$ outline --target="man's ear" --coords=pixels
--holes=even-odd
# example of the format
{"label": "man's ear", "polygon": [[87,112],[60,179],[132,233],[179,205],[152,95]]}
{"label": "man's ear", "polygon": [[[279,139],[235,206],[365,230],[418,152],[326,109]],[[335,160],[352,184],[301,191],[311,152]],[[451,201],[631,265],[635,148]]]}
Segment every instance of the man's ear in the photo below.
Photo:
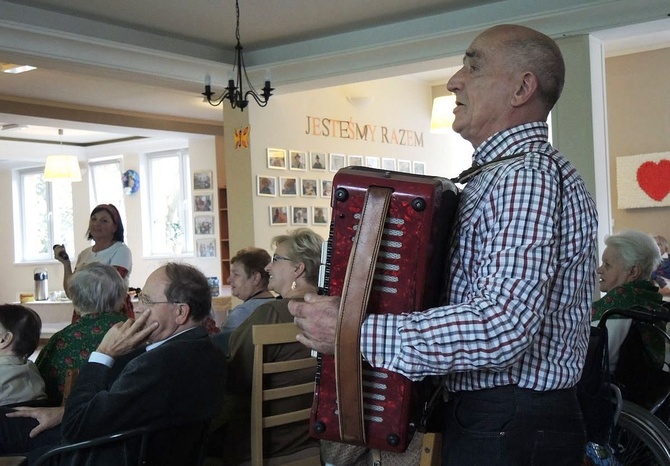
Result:
{"label": "man's ear", "polygon": [[537,92],[538,83],[537,78],[533,73],[526,71],[522,75],[514,94],[512,98],[512,104],[515,108],[528,102],[533,95]]}
{"label": "man's ear", "polygon": [[177,305],[176,316],[176,322],[180,325],[184,325],[188,321],[190,314],[190,306],[184,303],[180,303]]}
{"label": "man's ear", "polygon": [[14,336],[12,332],[8,331],[5,334],[0,337],[0,349],[10,348],[12,345]]}

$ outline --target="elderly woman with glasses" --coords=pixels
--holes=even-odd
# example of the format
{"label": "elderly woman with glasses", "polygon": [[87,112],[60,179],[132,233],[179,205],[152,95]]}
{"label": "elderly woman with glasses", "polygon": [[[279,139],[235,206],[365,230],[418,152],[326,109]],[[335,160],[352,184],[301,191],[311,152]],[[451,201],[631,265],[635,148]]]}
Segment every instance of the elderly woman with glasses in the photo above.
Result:
{"label": "elderly woman with glasses", "polygon": [[70,369],[77,369],[87,361],[90,354],[97,348],[108,329],[118,322],[123,322],[128,318],[121,313],[127,294],[126,284],[114,267],[98,263],[83,265],[68,281],[68,294],[81,317],[75,322],[56,333],[50,338],[36,359],[36,364],[45,382],[49,404],[56,406],[62,402],[62,394],[66,371]]}
{"label": "elderly woman with glasses", "polygon": [[[252,327],[256,325],[292,322],[293,318],[288,310],[288,303],[293,300],[303,300],[306,293],[316,293],[323,239],[309,228],[299,228],[285,235],[276,236],[272,242],[275,252],[265,269],[269,274],[269,289],[278,294],[279,298],[261,305],[231,334],[229,343],[230,352],[228,370],[228,391],[226,405],[229,409],[223,448],[226,457],[241,462],[250,458],[250,403],[254,347],[252,341]],[[295,423],[270,429],[266,433],[265,457],[290,455],[309,448],[317,448],[317,443],[309,436],[307,423]],[[266,357],[273,362],[307,357],[310,353],[309,349],[297,342],[276,346]],[[277,412],[311,407],[312,395],[296,397],[273,404],[268,408]],[[291,377],[291,383],[314,381],[315,369],[307,369],[276,377],[269,383],[275,387],[287,383],[286,377]]]}

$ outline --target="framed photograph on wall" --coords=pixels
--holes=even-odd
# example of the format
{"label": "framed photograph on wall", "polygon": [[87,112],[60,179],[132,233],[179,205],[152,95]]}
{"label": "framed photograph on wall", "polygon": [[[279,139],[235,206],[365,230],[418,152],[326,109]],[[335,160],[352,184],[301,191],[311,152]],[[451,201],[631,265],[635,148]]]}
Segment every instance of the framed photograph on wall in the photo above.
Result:
{"label": "framed photograph on wall", "polygon": [[408,173],[412,173],[412,169],[411,162],[407,160],[398,160],[398,171],[401,172]]}
{"label": "framed photograph on wall", "polygon": [[205,258],[212,257],[216,256],[216,238],[208,238],[204,239],[196,239],[196,247],[197,257]]}
{"label": "framed photograph on wall", "polygon": [[286,152],[284,149],[268,148],[267,151],[267,164],[268,168],[273,169],[280,169],[285,170],[287,169]]}
{"label": "framed photograph on wall", "polygon": [[343,154],[330,153],[330,171],[332,172],[336,172],[345,166],[346,160],[346,156]]}
{"label": "framed photograph on wall", "polygon": [[288,206],[269,206],[269,215],[270,225],[273,226],[287,225],[288,221]]}
{"label": "framed photograph on wall", "polygon": [[194,195],[194,212],[212,212],[213,208],[212,201],[213,197],[210,193],[205,195]]}
{"label": "framed photograph on wall", "polygon": [[311,198],[317,197],[317,179],[307,179],[303,178],[301,181],[301,196],[304,197],[313,197]]}
{"label": "framed photograph on wall", "polygon": [[310,152],[310,166],[312,170],[325,171],[327,166],[327,157],[325,153],[319,152]]}
{"label": "framed photograph on wall", "polygon": [[194,216],[194,233],[197,235],[210,235],[214,234],[214,216]]}
{"label": "framed photograph on wall", "polygon": [[380,168],[380,158],[378,157],[374,157],[366,156],[365,159],[365,166],[371,168]]}
{"label": "framed photograph on wall", "polygon": [[193,190],[207,190],[212,189],[212,171],[199,171],[193,173]]}
{"label": "framed photograph on wall", "polygon": [[293,170],[305,171],[307,162],[307,153],[303,151],[299,151],[291,150],[289,153],[290,169]]}
{"label": "framed photograph on wall", "polygon": [[414,174],[425,175],[425,162],[415,161],[413,163],[413,172]]}
{"label": "framed photograph on wall", "polygon": [[308,211],[308,207],[296,206],[291,206],[291,225],[307,225],[309,222]]}
{"label": "framed photograph on wall", "polygon": [[395,171],[396,169],[396,163],[395,159],[391,158],[382,158],[381,161],[381,168],[385,170]]}
{"label": "framed photograph on wall", "polygon": [[259,175],[257,177],[257,196],[276,196],[276,177],[263,176]]}
{"label": "framed photograph on wall", "polygon": [[332,193],[332,181],[330,180],[320,180],[320,197],[325,198],[330,198]]}
{"label": "framed photograph on wall", "polygon": [[348,165],[351,166],[363,166],[364,162],[364,160],[363,156],[357,155],[349,155],[348,158]]}
{"label": "framed photograph on wall", "polygon": [[327,225],[329,222],[328,207],[312,207],[312,225]]}
{"label": "framed photograph on wall", "polygon": [[297,178],[293,177],[279,177],[280,187],[280,196],[289,197],[293,197],[297,196]]}

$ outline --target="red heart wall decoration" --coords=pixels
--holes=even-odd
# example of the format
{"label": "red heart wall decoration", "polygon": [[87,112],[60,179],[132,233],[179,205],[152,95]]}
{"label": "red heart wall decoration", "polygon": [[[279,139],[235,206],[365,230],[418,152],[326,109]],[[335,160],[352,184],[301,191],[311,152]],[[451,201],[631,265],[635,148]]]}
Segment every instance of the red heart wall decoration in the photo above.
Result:
{"label": "red heart wall decoration", "polygon": [[641,189],[651,198],[657,201],[662,201],[670,191],[670,160],[662,160],[657,163],[649,161],[641,164],[637,171],[637,182]]}

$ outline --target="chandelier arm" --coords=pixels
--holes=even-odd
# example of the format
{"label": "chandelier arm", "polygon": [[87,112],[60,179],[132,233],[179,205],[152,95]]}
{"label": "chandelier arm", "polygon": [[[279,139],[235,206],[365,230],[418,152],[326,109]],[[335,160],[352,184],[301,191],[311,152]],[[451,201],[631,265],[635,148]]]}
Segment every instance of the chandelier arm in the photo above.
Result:
{"label": "chandelier arm", "polygon": [[[217,106],[221,104],[224,100],[228,100],[232,108],[238,108],[243,111],[248,105],[250,96],[262,107],[266,106],[274,88],[272,88],[269,80],[266,80],[262,89],[262,94],[258,93],[249,79],[244,61],[243,50],[240,39],[240,23],[239,0],[236,0],[236,37],[237,41],[233,69],[233,76],[229,78],[227,86],[224,93],[219,97],[215,97],[215,93],[211,89],[208,78],[206,81],[205,90],[202,94],[210,105]],[[245,80],[247,89],[245,92]]]}

